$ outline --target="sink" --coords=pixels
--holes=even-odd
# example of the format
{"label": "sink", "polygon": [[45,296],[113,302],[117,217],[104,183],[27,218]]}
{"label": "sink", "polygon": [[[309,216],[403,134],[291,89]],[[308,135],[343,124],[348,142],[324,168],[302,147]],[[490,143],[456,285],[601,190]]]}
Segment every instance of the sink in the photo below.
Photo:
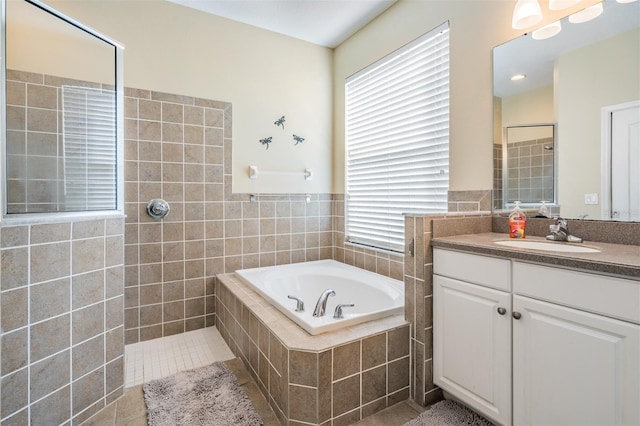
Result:
{"label": "sink", "polygon": [[601,251],[599,249],[585,246],[560,242],[547,242],[539,241],[519,240],[513,239],[515,240],[505,240],[495,241],[494,243],[499,245],[518,248],[536,250],[553,251],[557,252],[576,253],[597,253]]}

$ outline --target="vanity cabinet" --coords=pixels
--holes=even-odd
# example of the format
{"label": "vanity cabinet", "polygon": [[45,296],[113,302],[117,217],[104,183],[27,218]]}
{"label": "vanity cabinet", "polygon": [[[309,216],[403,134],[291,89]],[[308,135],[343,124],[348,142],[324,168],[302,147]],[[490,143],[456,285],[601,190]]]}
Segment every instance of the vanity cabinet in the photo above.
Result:
{"label": "vanity cabinet", "polygon": [[[434,383],[496,423],[522,425],[640,425],[640,282],[545,266],[439,249],[434,250]],[[495,281],[496,272],[502,273],[506,271],[510,277],[506,285]],[[489,283],[485,276],[495,276]],[[467,264],[474,265],[471,273]]]}
{"label": "vanity cabinet", "polygon": [[433,366],[435,383],[477,411],[499,423],[506,424],[511,420],[511,317],[510,264],[507,260],[484,257],[448,251],[434,250],[434,260],[433,295],[434,347]]}

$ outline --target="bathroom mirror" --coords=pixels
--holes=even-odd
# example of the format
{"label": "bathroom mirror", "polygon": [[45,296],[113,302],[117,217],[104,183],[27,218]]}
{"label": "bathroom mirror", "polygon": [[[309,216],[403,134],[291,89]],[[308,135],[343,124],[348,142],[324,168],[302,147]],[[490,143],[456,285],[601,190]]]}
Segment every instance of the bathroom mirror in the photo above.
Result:
{"label": "bathroom mirror", "polygon": [[[544,199],[557,203],[553,211],[567,218],[640,221],[640,179],[636,170],[640,170],[640,142],[638,136],[640,125],[640,9],[640,2],[619,3],[614,0],[604,0],[602,14],[589,22],[571,23],[567,17],[560,21],[562,31],[549,39],[534,39],[530,33],[494,48],[494,210],[508,209],[510,200],[508,174],[505,169],[506,153],[502,148],[507,143],[508,129],[551,123],[555,124],[553,146],[555,186],[556,192],[552,198],[545,195],[531,204],[533,208]],[[623,143],[611,140],[619,111],[627,115],[623,130],[632,136]],[[525,78],[513,81],[510,77],[521,73]]]}
{"label": "bathroom mirror", "polygon": [[3,146],[3,216],[30,213],[117,211],[122,205],[118,192],[122,133],[118,115],[122,113],[122,48],[94,31],[57,12],[41,2],[29,0],[6,0],[3,4],[5,11],[3,55],[5,65],[3,82],[5,86],[3,105],[6,119]]}

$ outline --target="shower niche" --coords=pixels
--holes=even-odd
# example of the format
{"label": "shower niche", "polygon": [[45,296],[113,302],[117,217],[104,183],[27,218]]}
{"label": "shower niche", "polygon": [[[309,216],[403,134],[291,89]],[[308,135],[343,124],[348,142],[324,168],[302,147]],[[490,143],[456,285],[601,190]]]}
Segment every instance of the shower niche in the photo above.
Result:
{"label": "shower niche", "polygon": [[5,66],[3,70],[4,97],[2,104],[6,121],[3,127],[3,216],[60,212],[117,212],[122,210],[122,118],[122,47],[91,29],[36,0],[4,0],[5,13],[3,55]]}

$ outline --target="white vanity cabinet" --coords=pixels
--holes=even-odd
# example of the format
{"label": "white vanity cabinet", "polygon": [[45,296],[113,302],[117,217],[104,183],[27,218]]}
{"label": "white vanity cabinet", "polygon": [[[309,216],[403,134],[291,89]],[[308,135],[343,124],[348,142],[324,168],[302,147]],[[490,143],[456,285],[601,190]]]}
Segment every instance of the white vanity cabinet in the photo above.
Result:
{"label": "white vanity cabinet", "polygon": [[[640,282],[545,266],[435,248],[434,253],[434,382],[451,394],[495,422],[508,425],[640,425]],[[507,311],[502,316],[498,310],[501,306]],[[498,278],[506,273],[506,284]]]}
{"label": "white vanity cabinet", "polygon": [[640,324],[640,282],[518,262],[513,262],[513,425],[640,425]]}
{"label": "white vanity cabinet", "polygon": [[434,349],[433,366],[434,382],[471,407],[497,422],[507,425],[511,418],[511,320],[510,261],[442,250],[434,250],[434,281],[433,329]]}

